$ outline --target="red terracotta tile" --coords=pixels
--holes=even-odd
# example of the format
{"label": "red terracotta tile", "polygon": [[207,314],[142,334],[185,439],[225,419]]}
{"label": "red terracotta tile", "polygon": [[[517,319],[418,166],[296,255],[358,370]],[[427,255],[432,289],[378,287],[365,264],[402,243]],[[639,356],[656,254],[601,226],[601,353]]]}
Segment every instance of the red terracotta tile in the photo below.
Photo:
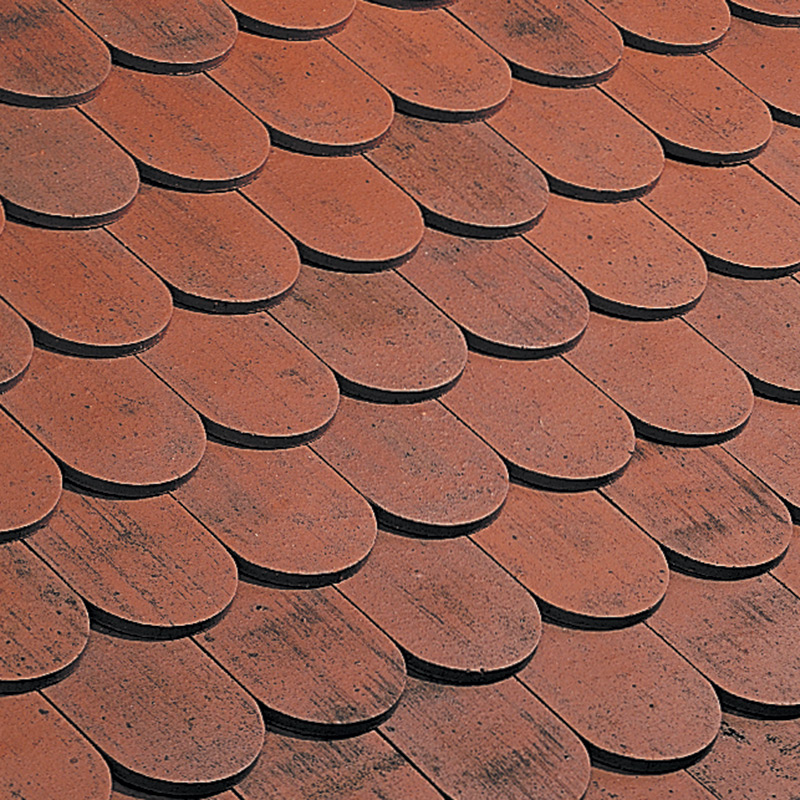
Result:
{"label": "red terracotta tile", "polygon": [[793,125],[786,125],[776,122],[774,125],[773,134],[766,148],[753,160],[752,165],[760,172],[790,195],[796,200],[800,201],[800,130]]}
{"label": "red terracotta tile", "polygon": [[567,727],[514,679],[490,686],[454,687],[409,679],[409,685],[395,714],[382,728],[382,732],[413,764],[447,796],[480,800],[530,800],[533,796],[555,800],[580,800],[589,780],[589,759],[581,743]]}
{"label": "red terracotta tile", "polygon": [[438,10],[420,10],[414,13],[357,0],[354,13],[343,30],[330,39],[331,43],[387,89],[393,96],[399,110],[422,117],[451,121],[482,118],[494,112],[507,99],[511,86],[510,70],[502,57],[448,13]]}
{"label": "red terracotta tile", "polygon": [[305,586],[321,585],[346,577],[363,563],[375,541],[376,527],[374,516],[367,502],[307,447],[268,451],[234,448],[210,442],[198,470],[186,483],[174,490],[174,497],[233,552],[242,571],[260,580],[282,585]]}
{"label": "red terracotta tile", "polygon": [[643,624],[615,631],[581,631],[545,625],[541,643],[533,660],[520,674],[520,679],[585,740],[595,761],[626,770],[656,772],[676,769],[695,761],[714,741],[720,725],[720,707],[712,686],[668,645]]}
{"label": "red terracotta tile", "polygon": [[192,641],[148,642],[112,637],[94,630],[78,669],[61,682],[44,690],[45,696],[107,757],[116,776],[129,783],[146,789],[179,794],[211,793],[231,786],[258,757],[264,738],[264,724],[256,702]]}
{"label": "red terracotta tile", "polygon": [[180,192],[143,184],[131,211],[109,228],[110,232],[138,256],[170,286],[176,298],[183,304],[207,311],[242,313],[262,309],[289,290],[299,273],[299,256],[291,240],[270,220],[239,194],[232,192],[215,194]]}
{"label": "red terracotta tile", "polygon": [[264,447],[298,444],[316,435],[333,418],[338,402],[338,388],[333,374],[290,334],[267,315],[221,316],[176,309],[169,329],[159,344],[141,356],[144,363],[202,416],[209,431],[222,438],[241,444]]}
{"label": "red terracotta tile", "polygon": [[768,109],[760,99],[704,55],[674,57],[627,48],[619,69],[603,86],[603,90],[655,133],[661,140],[667,153],[678,157],[715,165],[740,163],[753,157],[765,146],[771,134],[772,122]]}
{"label": "red terracotta tile", "polygon": [[35,5],[19,0],[8,0],[4,3],[3,24],[6,32],[3,64],[0,70],[0,98],[5,102],[49,108],[71,105],[85,101],[94,96],[107,76],[111,67],[109,52],[100,40],[61,5],[53,0],[39,0]]}
{"label": "red terracotta tile", "polygon": [[33,800],[108,800],[111,792],[111,778],[108,767],[102,757],[81,734],[37,692],[18,696],[0,698],[0,727],[4,732],[3,747],[0,751],[0,791],[9,798],[22,798]]}
{"label": "red terracotta tile", "polygon": [[402,656],[390,640],[333,588],[296,590],[270,588],[241,582],[231,610],[214,628],[196,638],[200,645],[266,707],[265,713],[270,725],[300,733],[328,738],[361,733],[376,725],[390,714],[404,689],[406,677]]}
{"label": "red terracotta tile", "polygon": [[458,328],[421,294],[394,272],[358,275],[303,266],[297,282],[287,296],[270,314],[337,373],[343,388],[354,394],[375,400],[408,401],[440,394],[461,376],[467,357],[466,341]]}
{"label": "red terracotta tile", "polygon": [[61,679],[72,669],[86,646],[89,635],[89,620],[85,606],[77,595],[39,558],[22,542],[9,542],[0,545],[0,634],[4,646],[0,654],[0,693],[29,691]]}
{"label": "red terracotta tile", "polygon": [[781,562],[771,570],[771,574],[776,578],[792,592],[800,596],[800,526],[794,525],[792,531],[790,543],[785,555]]}
{"label": "red terracotta tile", "polygon": [[[253,180],[264,167],[269,151],[269,136],[264,125],[205,75],[168,76],[145,73],[115,66],[99,97],[83,106],[91,120],[122,146],[136,160],[143,175],[156,182],[190,191],[217,191],[240,186]],[[224,127],[217,122],[225,119]]]}
{"label": "red terracotta tile", "polygon": [[367,154],[367,158],[419,203],[431,224],[461,235],[494,238],[504,237],[530,229],[544,211],[548,198],[547,182],[540,170],[485,123],[480,122],[458,125],[416,119],[398,115],[381,145]]}
{"label": "red terracotta tile", "polygon": [[800,25],[800,3],[796,0],[729,0],[733,13],[737,15],[758,22],[778,26],[795,26]]}
{"label": "red terracotta tile", "polygon": [[716,686],[722,699],[731,708],[767,716],[796,716],[800,707],[800,646],[796,634],[800,619],[800,599],[769,575],[734,581],[714,581],[685,576],[673,572],[665,600],[647,624]]}
{"label": "red terracotta tile", "polygon": [[633,524],[596,493],[555,493],[533,490],[512,483],[504,510],[486,529],[473,535],[474,541],[538,598],[547,617],[571,624],[587,627],[606,628],[629,624],[648,614],[660,601],[666,589],[669,570],[660,549]]}
{"label": "red terracotta tile", "polygon": [[33,340],[31,332],[28,326],[19,314],[10,306],[0,299],[0,339],[3,345],[0,351],[0,393],[10,389],[22,379],[30,364],[33,354]]}
{"label": "red terracotta tile", "polygon": [[263,35],[287,39],[312,39],[326,36],[339,30],[346,24],[354,9],[355,0],[331,0],[322,4],[312,0],[280,0],[266,4],[258,0],[225,0],[235,12],[242,27]]}
{"label": "red terracotta tile", "polygon": [[670,444],[685,445],[711,444],[732,437],[745,425],[753,407],[753,394],[746,376],[733,364],[680,319],[646,322],[625,321],[593,314],[581,343],[564,358],[627,411],[639,433]]}
{"label": "red terracotta tile", "polygon": [[125,0],[110,5],[100,0],[64,0],[65,4],[107,43],[117,61],[131,67],[154,72],[173,73],[193,72],[214,67],[226,57],[236,39],[237,29],[235,17],[227,6],[220,0]]}
{"label": "red terracotta tile", "polygon": [[362,270],[379,269],[401,263],[411,256],[419,244],[425,227],[417,204],[361,157],[322,158],[273,150],[267,168],[258,180],[244,190],[244,195],[271,217],[297,241],[301,255],[311,261],[342,269]]}
{"label": "red terracotta tile", "polygon": [[391,527],[434,536],[458,535],[486,523],[502,506],[508,490],[507,472],[502,462],[487,446],[436,401],[426,401],[410,405],[374,404],[343,397],[338,411],[328,431],[314,443],[312,448],[373,504],[380,520]]}
{"label": "red terracotta tile", "polygon": [[627,415],[575,370],[559,358],[530,361],[504,360],[472,352],[461,381],[441,399],[445,406],[507,461],[514,476],[542,486],[563,489],[579,489],[605,482],[622,471],[630,458],[634,443],[634,432]]}
{"label": "red terracotta tile", "polygon": [[91,607],[94,619],[110,627],[132,635],[156,638],[171,638],[188,634],[221,614],[232,601],[237,585],[236,567],[232,559],[217,540],[174,501],[167,497],[130,500],[119,500],[88,496],[69,491],[63,495],[56,512],[47,524],[29,538],[28,543]]}
{"label": "red terracotta tile", "polygon": [[483,683],[497,681],[518,671],[533,654],[541,634],[541,619],[534,598],[468,539],[423,540],[381,532],[365,566],[341,585],[341,592],[396,642],[406,657],[409,669],[416,675],[456,683]]}
{"label": "red terracotta tile", "polygon": [[662,775],[627,775],[595,768],[591,771],[591,780],[588,791],[583,800],[648,800],[667,800],[671,798],[683,800],[715,800],[713,796],[695,779],[685,770]]}
{"label": "red terracotta tile", "polygon": [[402,276],[440,308],[461,327],[471,348],[506,357],[524,357],[549,355],[569,348],[582,333],[588,320],[588,305],[584,293],[553,264],[519,238],[492,241],[453,236],[428,228],[420,248],[410,261],[398,270]]}
{"label": "red terracotta tile", "polygon": [[240,36],[229,60],[212,74],[214,79],[269,126],[274,142],[290,148],[315,155],[340,155],[360,152],[376,144],[389,128],[394,115],[393,100],[383,88],[326,41],[287,42],[244,33]]}
{"label": "red terracotta tile", "polygon": [[100,361],[74,358],[37,350],[26,378],[0,398],[1,405],[61,462],[66,476],[82,485],[99,490],[141,494],[164,489],[189,474],[198,464],[205,448],[205,437],[201,422],[197,415],[134,357]]}
{"label": "red terracotta tile", "polygon": [[604,79],[616,68],[622,54],[622,40],[618,31],[609,21],[583,0],[511,0],[502,11],[478,0],[460,0],[452,13],[509,60],[516,74],[523,79],[546,84],[578,86],[595,83]]}
{"label": "red terracotta tile", "polygon": [[699,252],[639,202],[605,204],[584,202],[552,195],[546,211],[536,228],[526,234],[526,238],[578,282],[587,294],[593,307],[620,316],[643,319],[657,319],[684,312],[697,302],[706,284],[706,267]]}
{"label": "red terracotta tile", "polygon": [[165,330],[172,313],[172,301],[168,290],[156,276],[104,231],[57,231],[9,222],[0,240],[0,259],[4,265],[0,277],[0,293],[34,328],[38,341],[47,346],[77,355],[92,356],[114,356],[139,351],[153,344]]}
{"label": "red terracotta tile", "polygon": [[660,144],[653,134],[596,88],[576,89],[542,86],[515,81],[510,99],[489,122],[490,126],[535,163],[547,174],[550,187],[553,191],[593,201],[617,201],[642,195],[656,183],[664,165],[664,155]]}
{"label": "red terracotta tile", "polygon": [[42,110],[0,105],[0,192],[8,213],[22,219],[51,227],[93,227],[116,219],[124,213],[135,198],[139,184],[138,172],[132,159],[113,141],[75,109]]}
{"label": "red terracotta tile", "polygon": [[[159,794],[153,794],[136,789],[119,783],[115,783],[109,800],[164,800],[165,795]],[[204,800],[241,800],[240,795],[231,790],[218,793],[210,794],[203,794]]]}

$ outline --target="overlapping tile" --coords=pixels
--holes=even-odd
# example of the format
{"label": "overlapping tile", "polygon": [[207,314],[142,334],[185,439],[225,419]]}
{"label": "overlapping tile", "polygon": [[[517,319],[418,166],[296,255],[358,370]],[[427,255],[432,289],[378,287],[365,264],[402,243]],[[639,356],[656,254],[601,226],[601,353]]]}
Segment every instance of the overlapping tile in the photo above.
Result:
{"label": "overlapping tile", "polygon": [[795,126],[775,122],[773,134],[768,145],[761,154],[753,160],[752,164],[761,173],[795,199],[800,201],[800,145],[800,130]]}
{"label": "overlapping tile", "polygon": [[287,39],[314,39],[329,35],[339,30],[347,23],[355,6],[355,0],[333,0],[322,5],[312,0],[302,0],[298,2],[279,2],[266,5],[258,0],[227,0],[229,6],[234,10],[242,27],[264,35]]}
{"label": "overlapping tile", "polygon": [[629,800],[660,800],[664,798],[680,797],[686,800],[712,800],[713,796],[688,771],[681,771],[660,775],[627,775],[593,767],[591,774],[591,781],[584,800],[618,800],[622,798]]}
{"label": "overlapping tile", "polygon": [[30,364],[33,354],[33,339],[30,329],[20,315],[8,304],[0,300],[0,333],[3,343],[3,349],[0,355],[0,392],[4,392],[15,385],[24,375]]}
{"label": "overlapping tile", "polygon": [[733,12],[738,16],[765,24],[777,26],[800,26],[800,4],[795,0],[729,0]]}

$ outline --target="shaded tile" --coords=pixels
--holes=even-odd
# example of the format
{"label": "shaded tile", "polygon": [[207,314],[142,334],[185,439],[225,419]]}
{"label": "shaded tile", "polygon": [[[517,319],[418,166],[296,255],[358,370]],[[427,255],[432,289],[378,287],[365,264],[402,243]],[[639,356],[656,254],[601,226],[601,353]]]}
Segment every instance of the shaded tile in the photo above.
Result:
{"label": "shaded tile", "polygon": [[259,0],[225,0],[234,11],[242,27],[263,35],[287,39],[314,39],[329,35],[339,30],[346,24],[354,9],[355,0],[331,0],[322,4],[312,0],[293,0],[289,2],[282,0],[265,4]]}
{"label": "shaded tile", "polygon": [[648,800],[668,800],[672,798],[684,800],[713,800],[713,796],[688,772],[681,771],[660,775],[629,775],[593,768],[589,788],[583,800]]}
{"label": "shaded tile", "polygon": [[800,596],[800,527],[794,524],[792,532],[789,546],[782,561],[771,570],[771,574],[796,595]]}
{"label": "shaded tile", "polygon": [[333,588],[296,590],[270,588],[242,582],[230,611],[214,628],[196,638],[199,644],[265,706],[265,715],[271,726],[320,737],[350,736],[371,729],[389,715],[403,692],[406,676],[402,656],[390,640]]}
{"label": "shaded tile", "polygon": [[482,531],[473,535],[474,541],[536,596],[547,618],[582,627],[608,628],[631,624],[649,613],[659,603],[665,592],[668,578],[668,568],[660,549],[633,524],[596,493],[555,493],[533,490],[512,483],[507,501],[499,517]]}
{"label": "shaded tile", "polygon": [[445,391],[459,378],[466,362],[467,346],[459,329],[420,293],[394,272],[360,275],[302,266],[298,280],[284,300],[270,313],[336,373],[344,390],[369,399],[388,401],[406,401],[422,399]]}
{"label": "shaded tile", "polygon": [[795,26],[800,25],[800,4],[795,0],[729,0],[733,13],[742,17],[766,24],[780,26]]}
{"label": "shaded tile", "polygon": [[793,125],[787,125],[776,122],[773,129],[773,134],[766,148],[753,160],[752,165],[761,173],[789,194],[796,200],[800,201],[800,129]]}
{"label": "shaded tile", "polygon": [[0,339],[3,345],[0,351],[0,392],[4,392],[11,388],[21,380],[29,367],[33,354],[33,339],[30,329],[21,316],[10,306],[0,299]]}
{"label": "shaded tile", "polygon": [[[159,793],[155,794],[136,788],[131,787],[125,784],[116,781],[112,784],[113,789],[109,800],[164,800],[165,795]],[[210,794],[205,793],[201,796],[206,800],[241,800],[240,795],[236,794],[233,790],[229,790],[218,793]]]}

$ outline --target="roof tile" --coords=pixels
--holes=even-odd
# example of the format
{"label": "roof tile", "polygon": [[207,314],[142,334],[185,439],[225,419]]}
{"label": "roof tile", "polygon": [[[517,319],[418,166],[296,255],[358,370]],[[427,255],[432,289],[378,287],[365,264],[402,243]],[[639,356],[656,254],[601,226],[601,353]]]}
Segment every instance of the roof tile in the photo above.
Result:
{"label": "roof tile", "polygon": [[789,546],[782,561],[771,570],[771,574],[796,595],[800,596],[800,526],[794,525]]}
{"label": "roof tile", "polygon": [[796,0],[729,0],[733,13],[742,17],[766,24],[780,26],[800,26],[800,2]]}
{"label": "roof tile", "polygon": [[287,39],[312,39],[326,36],[339,30],[346,24],[352,13],[355,6],[355,0],[329,0],[323,4],[313,0],[279,0],[265,4],[259,0],[225,0],[235,12],[242,27],[263,35]]}
{"label": "roof tile", "polygon": [[8,390],[21,380],[28,368],[32,359],[34,346],[30,329],[21,316],[9,305],[0,298],[0,339],[3,343],[3,347],[0,353],[0,393]]}
{"label": "roof tile", "polygon": [[753,160],[752,165],[761,173],[796,200],[800,201],[800,130],[796,127],[775,122],[773,134],[766,148]]}
{"label": "roof tile", "polygon": [[592,769],[590,786],[583,800],[647,800],[664,800],[675,797],[684,800],[713,800],[713,796],[685,770],[662,775],[627,775],[595,768]]}

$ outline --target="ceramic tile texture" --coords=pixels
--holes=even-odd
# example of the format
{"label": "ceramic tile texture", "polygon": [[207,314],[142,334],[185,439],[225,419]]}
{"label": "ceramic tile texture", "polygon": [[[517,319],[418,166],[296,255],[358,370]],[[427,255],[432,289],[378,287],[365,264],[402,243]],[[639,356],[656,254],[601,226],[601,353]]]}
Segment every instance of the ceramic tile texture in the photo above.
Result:
{"label": "ceramic tile texture", "polygon": [[800,5],[797,0],[273,0],[37,0],[7,0],[0,12],[0,520],[0,796],[28,800],[275,800],[796,800],[800,728],[800,191]]}

